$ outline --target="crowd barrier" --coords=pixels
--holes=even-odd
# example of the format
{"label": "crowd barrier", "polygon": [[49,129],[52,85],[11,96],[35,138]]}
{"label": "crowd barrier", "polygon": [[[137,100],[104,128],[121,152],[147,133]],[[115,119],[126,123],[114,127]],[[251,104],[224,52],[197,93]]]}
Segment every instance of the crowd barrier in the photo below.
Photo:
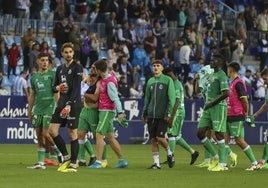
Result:
{"label": "crowd barrier", "polygon": [[[37,142],[35,133],[27,117],[27,101],[25,97],[13,96],[0,96],[0,144],[6,144],[10,143],[15,144],[31,144]],[[141,122],[141,117],[143,105],[143,99],[122,99],[122,104],[129,121],[129,128],[121,128],[115,121],[115,135],[121,144],[146,144],[149,142],[147,126]],[[200,144],[200,142],[196,136],[197,125],[200,113],[202,112],[203,100],[185,100],[186,116],[182,132],[183,137],[191,144]],[[249,144],[263,144],[266,140],[265,133],[267,122],[267,114],[263,113],[256,121],[256,127],[252,128],[248,126],[245,126],[245,138]],[[262,105],[262,102],[252,102],[250,105],[250,112],[253,113]],[[61,128],[61,133],[66,141],[69,142],[65,128]],[[93,135],[88,134],[89,138]]]}

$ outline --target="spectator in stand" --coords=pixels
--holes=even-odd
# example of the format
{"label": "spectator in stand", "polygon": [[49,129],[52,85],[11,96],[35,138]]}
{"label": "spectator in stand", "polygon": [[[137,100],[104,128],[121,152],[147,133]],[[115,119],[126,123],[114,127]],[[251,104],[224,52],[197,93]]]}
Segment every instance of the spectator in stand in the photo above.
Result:
{"label": "spectator in stand", "polygon": [[51,50],[47,41],[43,41],[40,46],[40,53],[44,53],[49,55],[49,59],[50,63],[52,63],[53,68],[55,64],[55,54],[53,50]]}
{"label": "spectator in stand", "polygon": [[188,77],[190,72],[191,72],[189,64],[190,62],[190,54],[193,47],[193,42],[191,41],[189,41],[188,44],[184,44],[180,49],[180,55],[179,53],[180,60],[181,66],[182,64],[183,72],[183,83],[186,83]]}
{"label": "spectator in stand", "polygon": [[116,52],[117,52],[119,57],[124,56],[126,56],[128,59],[130,56],[129,51],[127,46],[126,45],[124,41],[120,41],[122,42],[119,42],[119,44],[116,50]]}
{"label": "spectator in stand", "polygon": [[8,48],[6,43],[5,40],[0,40],[0,70],[3,74],[4,72],[4,63],[6,56],[7,58],[8,52]]}
{"label": "spectator in stand", "polygon": [[186,8],[184,4],[183,3],[180,7],[180,8],[177,20],[178,24],[179,29],[180,28],[184,28],[186,23],[187,18],[185,12]]}
{"label": "spectator in stand", "polygon": [[3,71],[0,70],[0,96],[3,95],[10,95],[8,88],[9,86],[9,82],[7,77],[3,75]]}
{"label": "spectator in stand", "polygon": [[192,0],[189,1],[189,6],[187,8],[185,12],[186,14],[186,19],[187,17],[186,21],[186,25],[190,25],[198,23],[197,22],[197,16],[195,8],[194,1]]}
{"label": "spectator in stand", "polygon": [[35,35],[34,34],[34,29],[32,28],[28,28],[27,32],[23,35],[21,42],[21,47],[23,51],[24,49],[24,48],[27,44],[28,46],[28,43],[30,40],[35,41],[36,39]]}
{"label": "spectator in stand", "polygon": [[259,69],[260,71],[264,69],[268,55],[268,45],[267,34],[264,32],[262,32],[261,35],[261,39],[259,41],[259,49],[260,61],[260,65]]}
{"label": "spectator in stand", "polygon": [[75,5],[76,21],[79,22],[85,23],[87,20],[87,1],[85,0],[76,0]]}
{"label": "spectator in stand", "polygon": [[29,12],[29,8],[31,4],[30,5],[30,0],[17,0],[16,5],[16,18],[18,19],[15,28],[15,34],[17,35],[21,35],[22,31],[22,25],[23,23],[21,19],[29,18],[27,16],[27,15]]}
{"label": "spectator in stand", "polygon": [[185,82],[184,87],[185,95],[184,93],[185,98],[193,100],[194,98],[194,79],[192,77],[188,77],[186,83]]}
{"label": "spectator in stand", "polygon": [[179,57],[181,45],[184,42],[175,40],[174,39],[173,44],[169,51],[170,62],[171,66],[172,69],[174,74],[178,77],[180,76],[181,72],[181,68],[180,59]]}
{"label": "spectator in stand", "polygon": [[10,75],[11,69],[13,73],[13,75],[16,75],[16,70],[18,63],[18,62],[20,58],[20,53],[19,48],[16,43],[13,43],[10,49],[9,48],[8,57],[8,78]]}
{"label": "spectator in stand", "polygon": [[124,75],[126,78],[127,83],[130,87],[131,86],[133,82],[132,73],[132,67],[129,61],[128,60],[127,56],[124,55],[124,56],[119,57],[118,59],[119,71],[120,75]]}
{"label": "spectator in stand", "polygon": [[39,52],[40,48],[40,45],[38,43],[34,43],[32,47],[32,49],[30,53],[29,54],[29,69],[33,68],[31,67],[36,67],[38,70],[38,66],[36,61],[37,61],[39,53],[41,52]]}
{"label": "spectator in stand", "polygon": [[107,38],[107,43],[108,49],[112,48],[113,42],[117,41],[116,40],[116,32],[117,26],[118,28],[117,22],[115,18],[116,18],[116,14],[115,12],[111,12],[109,18],[105,23],[105,31]]}
{"label": "spectator in stand", "polygon": [[95,24],[100,22],[101,20],[101,14],[98,12],[100,12],[100,8],[99,5],[95,5],[97,6],[94,6],[89,14],[89,22],[90,28],[89,26],[90,30],[89,29],[90,33],[95,32],[96,29]]}
{"label": "spectator in stand", "polygon": [[235,24],[236,28],[235,27],[236,30],[237,31],[242,28],[242,29],[247,30],[246,23],[244,16],[244,14],[243,13],[239,13],[237,18],[236,21],[236,26]]}
{"label": "spectator in stand", "polygon": [[267,21],[268,9],[267,8],[263,9],[263,10],[258,16],[257,18],[258,22],[257,20],[258,24],[258,28],[260,31],[267,32],[268,30],[268,19]]}
{"label": "spectator in stand", "polygon": [[204,52],[203,52],[205,57],[206,57],[212,45],[213,47],[214,43],[214,39],[212,35],[212,31],[208,30],[207,32],[206,30],[206,35],[204,39]]}
{"label": "spectator in stand", "polygon": [[119,56],[120,55],[116,52],[117,46],[116,42],[113,42],[112,47],[113,48],[108,49],[107,54],[107,63],[108,69],[111,69],[113,65],[114,63],[115,65]]}
{"label": "spectator in stand", "polygon": [[141,98],[143,96],[143,92],[138,90],[136,85],[134,82],[130,88],[130,98]]}
{"label": "spectator in stand", "polygon": [[205,57],[205,60],[204,65],[210,65],[210,61],[213,59],[213,55],[217,53],[217,46],[216,45],[212,45],[211,47],[210,45],[210,50],[208,52]]}
{"label": "spectator in stand", "polygon": [[225,72],[227,72],[227,65],[230,61],[231,63],[232,53],[231,55],[230,45],[230,41],[227,37],[225,38],[221,41],[219,52],[223,57],[224,59],[223,58],[222,70]]}
{"label": "spectator in stand", "polygon": [[156,45],[157,43],[156,50],[156,58],[159,59],[161,58],[161,52],[163,48],[163,45],[168,43],[167,42],[166,40],[165,42],[165,38],[167,34],[168,30],[164,28],[162,28],[160,23],[156,21],[154,24],[154,26],[152,31],[154,36],[155,36],[156,40]]}
{"label": "spectator in stand", "polygon": [[53,34],[55,39],[56,45],[56,56],[57,58],[61,58],[61,48],[63,44],[67,41],[67,36],[65,28],[66,24],[66,20],[63,18],[59,18],[61,19],[57,22],[56,23],[53,30]]}
{"label": "spectator in stand", "polygon": [[23,49],[23,70],[26,72],[30,71],[29,68],[30,70],[29,54],[31,53],[32,47],[34,43],[34,41],[33,40],[29,40],[25,47]]}
{"label": "spectator in stand", "polygon": [[121,3],[119,6],[119,14],[117,16],[117,20],[118,24],[122,24],[124,21],[128,21],[129,20],[128,17],[128,8],[127,10],[128,5],[128,1],[123,1],[121,6]]}
{"label": "spectator in stand", "polygon": [[30,0],[30,19],[34,19],[39,20],[41,19],[41,14],[40,14],[43,8],[44,0]]}
{"label": "spectator in stand", "polygon": [[72,43],[74,46],[74,50],[75,54],[74,55],[74,59],[75,61],[79,61],[80,63],[80,59],[81,55],[80,57],[81,52],[83,39],[81,38],[79,33],[79,29],[78,25],[73,25],[73,28],[72,26],[71,31],[68,37],[68,41]]}
{"label": "spectator in stand", "polygon": [[87,61],[89,56],[90,50],[90,45],[91,45],[88,33],[88,30],[86,28],[82,28],[81,31],[81,37],[80,35],[82,42],[81,57],[80,62],[84,69],[85,67],[86,69]]}
{"label": "spectator in stand", "polygon": [[121,76],[119,72],[119,65],[117,63],[113,63],[115,64],[112,64],[112,71],[111,69],[110,74],[116,77],[117,81],[119,81],[121,77]]}
{"label": "spectator in stand", "polygon": [[166,14],[168,21],[168,27],[171,28],[177,28],[177,18],[178,8],[178,4],[176,0],[171,0],[167,6],[167,10],[168,10],[166,13]]}
{"label": "spectator in stand", "polygon": [[140,16],[136,21],[138,33],[140,38],[142,39],[146,38],[147,35],[146,30],[149,23],[150,22],[146,19],[146,15],[145,12],[141,12],[140,15]]}
{"label": "spectator in stand", "polygon": [[69,5],[67,1],[68,0],[56,0],[57,2],[54,14],[54,21],[59,21],[65,18],[69,18],[71,14],[70,6]]}
{"label": "spectator in stand", "polygon": [[[137,67],[132,67],[132,75],[133,84],[131,85],[129,86],[134,88],[132,89],[137,89],[141,82],[141,75],[138,70]],[[135,87],[133,87],[133,85],[134,83]]]}
{"label": "spectator in stand", "polygon": [[20,75],[15,77],[12,88],[12,95],[19,96],[27,96],[28,99],[29,94],[26,78],[27,77],[27,73],[25,71],[21,71]]}
{"label": "spectator in stand", "polygon": [[146,57],[147,55],[145,49],[144,51],[144,46],[142,42],[139,42],[137,46],[134,51],[133,56],[132,65],[134,69],[135,66],[137,70],[143,75],[144,75],[144,65],[146,64],[145,59],[146,61]]}
{"label": "spectator in stand", "polygon": [[91,66],[94,62],[98,60],[99,53],[100,47],[99,39],[98,38],[97,33],[91,33],[90,36],[90,51],[89,55],[90,61],[90,69],[91,67]]}
{"label": "spectator in stand", "polygon": [[264,81],[262,77],[261,78],[261,74],[258,70],[258,72],[256,72],[255,77],[255,86],[254,97],[253,99],[257,101],[261,101],[265,100],[265,93],[267,86]]}
{"label": "spectator in stand", "polygon": [[130,32],[129,25],[128,21],[124,21],[124,22],[121,28],[118,29],[118,41],[121,42],[125,42],[126,45],[130,53],[133,52],[133,48],[132,45],[133,41],[132,40],[132,36]]}
{"label": "spectator in stand", "polygon": [[136,0],[130,0],[128,4],[127,10],[128,8],[128,14],[129,22],[132,23],[136,24],[137,18],[139,17],[139,13],[138,6]]}
{"label": "spectator in stand", "polygon": [[120,98],[129,98],[130,96],[130,88],[128,84],[127,83],[126,77],[123,75],[120,77],[120,79],[118,83],[118,93]]}
{"label": "spectator in stand", "polygon": [[155,52],[157,45],[157,40],[155,36],[153,35],[153,31],[151,30],[147,30],[147,35],[144,39],[144,48],[147,54],[155,53]]}
{"label": "spectator in stand", "polygon": [[162,50],[161,54],[161,58],[164,68],[171,67],[171,59],[169,55],[169,49],[167,45],[165,45]]}
{"label": "spectator in stand", "polygon": [[245,71],[245,76],[244,76],[241,78],[245,81],[248,97],[249,97],[249,101],[251,101],[253,97],[253,89],[252,84],[253,86],[254,78],[252,76],[252,71],[248,69]]}

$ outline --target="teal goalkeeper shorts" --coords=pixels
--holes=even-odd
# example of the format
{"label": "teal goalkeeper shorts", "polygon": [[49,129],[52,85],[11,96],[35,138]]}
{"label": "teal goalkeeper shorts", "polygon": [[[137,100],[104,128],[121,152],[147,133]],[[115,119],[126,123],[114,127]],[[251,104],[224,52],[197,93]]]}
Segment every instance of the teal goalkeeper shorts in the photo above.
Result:
{"label": "teal goalkeeper shorts", "polygon": [[206,110],[204,110],[200,120],[198,124],[198,128],[207,127],[210,129],[211,129],[216,132],[226,132],[227,113],[227,106],[218,104]]}
{"label": "teal goalkeeper shorts", "polygon": [[97,108],[83,107],[82,109],[79,117],[78,130],[89,131],[93,134],[97,133],[96,132],[96,130],[98,123],[98,110]]}

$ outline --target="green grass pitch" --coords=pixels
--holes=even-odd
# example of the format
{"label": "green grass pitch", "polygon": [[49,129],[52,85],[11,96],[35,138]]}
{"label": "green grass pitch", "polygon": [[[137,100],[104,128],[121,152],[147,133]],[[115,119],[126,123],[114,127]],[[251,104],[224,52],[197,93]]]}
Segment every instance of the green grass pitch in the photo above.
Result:
{"label": "green grass pitch", "polygon": [[[62,188],[87,188],[151,188],[159,187],[172,188],[220,188],[222,187],[227,188],[231,187],[238,188],[257,188],[266,186],[268,181],[267,178],[268,170],[248,171],[244,170],[251,164],[241,149],[233,145],[231,147],[238,155],[238,163],[237,167],[223,172],[210,172],[206,169],[189,165],[190,154],[177,145],[175,155],[176,163],[174,168],[170,169],[166,166],[162,166],[162,170],[151,170],[147,169],[152,163],[152,156],[150,150],[150,145],[123,145],[122,150],[129,163],[129,167],[125,169],[115,169],[112,167],[116,164],[117,160],[115,155],[108,146],[108,169],[88,169],[85,167],[80,167],[77,173],[62,173],[56,171],[57,167],[52,167],[48,166],[46,170],[35,170],[27,169],[26,167],[35,163],[37,159],[36,152],[37,150],[36,145],[26,145],[0,144],[0,188],[49,188],[53,187]],[[262,157],[263,146],[252,146],[258,161]],[[199,151],[201,155],[195,164],[197,164],[203,161],[203,157],[204,150],[202,146],[192,146]],[[162,147],[161,149],[160,160],[163,161],[166,159],[166,155]]]}

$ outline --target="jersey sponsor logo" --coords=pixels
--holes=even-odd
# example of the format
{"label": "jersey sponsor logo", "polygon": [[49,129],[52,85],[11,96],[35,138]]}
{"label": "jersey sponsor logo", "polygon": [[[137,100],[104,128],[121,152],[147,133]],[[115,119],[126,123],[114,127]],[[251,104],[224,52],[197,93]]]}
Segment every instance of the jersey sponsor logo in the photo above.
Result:
{"label": "jersey sponsor logo", "polygon": [[69,75],[72,74],[72,70],[70,68],[68,72]]}

